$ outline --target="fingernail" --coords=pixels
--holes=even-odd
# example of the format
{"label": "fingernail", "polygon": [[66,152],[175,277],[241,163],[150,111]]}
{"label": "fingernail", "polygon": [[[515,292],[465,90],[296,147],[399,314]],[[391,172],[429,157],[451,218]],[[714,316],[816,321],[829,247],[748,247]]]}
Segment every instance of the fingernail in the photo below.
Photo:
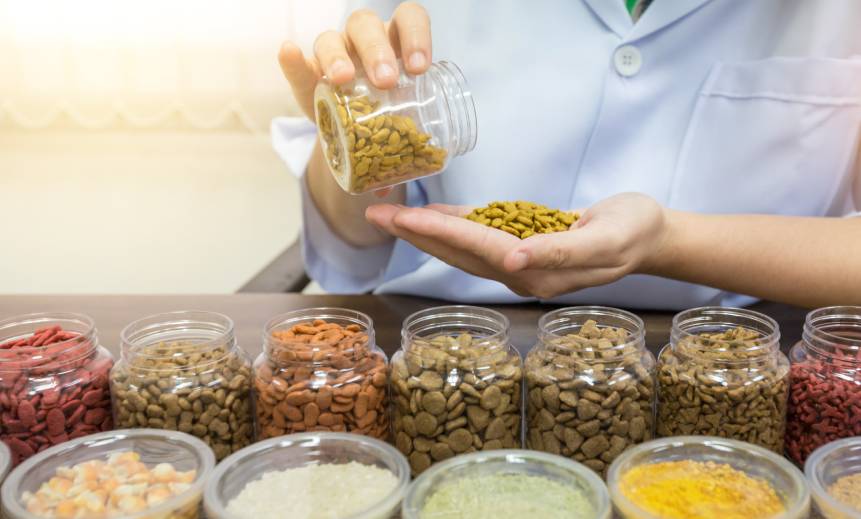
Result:
{"label": "fingernail", "polygon": [[385,80],[391,78],[395,76],[395,72],[394,68],[390,65],[386,63],[381,63],[376,66],[375,71],[375,77],[377,81]]}
{"label": "fingernail", "polygon": [[409,56],[409,63],[410,67],[414,70],[418,70],[424,68],[426,61],[425,55],[422,52],[416,51]]}
{"label": "fingernail", "polygon": [[345,61],[340,59],[333,62],[330,66],[327,73],[330,78],[346,72],[349,68],[349,64]]}
{"label": "fingernail", "polygon": [[529,258],[527,253],[521,251],[517,251],[512,255],[511,266],[512,270],[518,271],[526,268],[528,264]]}

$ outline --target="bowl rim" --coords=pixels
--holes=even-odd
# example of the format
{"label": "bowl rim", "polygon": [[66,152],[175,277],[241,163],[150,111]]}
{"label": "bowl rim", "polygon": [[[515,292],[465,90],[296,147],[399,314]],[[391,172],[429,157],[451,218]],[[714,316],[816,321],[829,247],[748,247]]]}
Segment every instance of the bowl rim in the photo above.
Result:
{"label": "bowl rim", "polygon": [[527,463],[542,462],[572,471],[588,487],[588,491],[598,498],[598,506],[595,512],[595,518],[611,518],[612,507],[609,492],[605,483],[593,470],[578,462],[566,457],[529,449],[499,449],[487,451],[481,451],[460,455],[435,464],[414,479],[404,497],[401,507],[401,512],[404,517],[409,513],[417,516],[419,510],[413,507],[410,501],[415,495],[420,484],[442,472],[448,471],[453,468],[478,462],[501,461],[507,461],[512,457],[518,457]]}
{"label": "bowl rim", "polygon": [[40,517],[29,513],[20,504],[21,493],[16,493],[18,485],[23,476],[38,465],[51,458],[66,452],[81,448],[86,448],[88,444],[98,444],[130,438],[135,439],[149,439],[181,444],[198,455],[202,464],[198,467],[195,480],[187,490],[152,508],[130,515],[116,516],[109,519],[140,519],[168,512],[175,509],[195,493],[202,494],[203,487],[215,465],[215,456],[211,449],[201,440],[191,435],[177,431],[142,428],[140,429],[121,429],[97,433],[61,443],[36,454],[25,460],[9,473],[0,490],[0,499],[3,503],[2,507],[9,518],[28,519],[41,519]]}
{"label": "bowl rim", "polygon": [[[851,507],[831,496],[817,473],[817,467],[824,462],[825,458],[835,452],[848,447],[857,447],[861,453],[861,436],[853,436],[830,442],[822,445],[813,451],[807,459],[804,465],[804,474],[814,500],[818,504],[821,500],[831,509],[847,517],[854,517],[861,518],[861,511]],[[859,473],[861,473],[861,467],[859,467]]]}
{"label": "bowl rim", "polygon": [[641,519],[661,519],[643,510],[631,501],[620,491],[619,484],[621,466],[635,456],[651,451],[664,451],[691,445],[699,445],[712,448],[719,447],[723,450],[730,450],[735,453],[754,454],[763,457],[776,464],[778,468],[788,475],[796,482],[801,491],[797,499],[791,502],[785,502],[786,511],[764,519],[778,519],[800,517],[798,514],[810,506],[810,491],[801,470],[784,457],[760,446],[743,441],[713,436],[673,436],[651,440],[637,445],[625,451],[615,459],[608,470],[607,479],[607,486],[614,505],[621,503],[628,509],[637,510],[640,514]]}
{"label": "bowl rim", "polygon": [[[410,469],[409,464],[401,452],[391,445],[375,438],[355,433],[316,431],[279,436],[256,442],[232,454],[220,462],[209,478],[203,490],[203,498],[204,508],[209,517],[218,517],[228,519],[235,519],[227,510],[227,503],[223,502],[217,491],[217,487],[227,470],[250,458],[269,452],[274,448],[283,448],[297,445],[315,439],[321,444],[327,441],[341,441],[372,448],[382,458],[388,458],[394,462],[397,471],[391,471],[398,481],[395,488],[381,501],[342,519],[368,519],[375,516],[375,509],[379,507],[390,507],[393,511],[403,498],[410,480]],[[248,479],[246,484],[254,480]]]}
{"label": "bowl rim", "polygon": [[4,441],[0,441],[0,486],[7,475],[10,471],[12,462],[12,454],[10,449]]}

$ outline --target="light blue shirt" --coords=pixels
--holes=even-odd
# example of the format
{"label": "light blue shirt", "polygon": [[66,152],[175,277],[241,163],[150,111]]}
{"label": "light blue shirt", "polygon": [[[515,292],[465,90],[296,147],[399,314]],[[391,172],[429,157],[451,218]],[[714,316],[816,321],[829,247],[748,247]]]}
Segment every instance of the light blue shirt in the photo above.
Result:
{"label": "light blue shirt", "polygon": [[[433,23],[434,60],[452,60],[464,70],[478,108],[479,140],[474,152],[454,159],[445,173],[407,184],[408,205],[416,206],[434,202],[479,206],[493,200],[524,199],[563,209],[580,209],[618,192],[639,191],[674,209],[713,213],[760,213],[790,215],[845,216],[858,211],[861,188],[858,154],[861,123],[861,2],[854,0],[657,0],[635,25],[620,0],[462,2],[455,0],[424,1]],[[308,274],[330,292],[405,293],[473,303],[527,302],[499,283],[469,275],[400,241],[391,246],[360,249],[343,242],[329,229],[305,191],[303,198],[303,247]],[[678,309],[709,304],[747,304],[752,299],[707,287],[643,275],[631,275],[617,282],[557,297],[554,302],[573,304],[603,304],[636,308]],[[314,137],[313,127],[306,121],[284,118],[273,121],[273,144],[294,172],[304,170]],[[381,17],[388,18],[395,3],[379,1]]]}

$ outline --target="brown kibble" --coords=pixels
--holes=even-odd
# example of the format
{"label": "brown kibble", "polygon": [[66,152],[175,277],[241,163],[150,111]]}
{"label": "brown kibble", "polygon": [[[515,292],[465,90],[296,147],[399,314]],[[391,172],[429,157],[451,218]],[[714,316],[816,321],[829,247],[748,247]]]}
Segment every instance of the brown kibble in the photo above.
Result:
{"label": "brown kibble", "polygon": [[473,436],[465,429],[461,428],[454,431],[448,436],[448,444],[455,453],[463,453],[473,444]]}
{"label": "brown kibble", "polygon": [[567,231],[581,217],[576,213],[570,213],[548,208],[542,205],[524,201],[516,201],[514,202],[492,202],[485,207],[478,208],[469,213],[465,218],[485,226],[497,228],[521,239],[525,239],[536,234],[552,232]]}

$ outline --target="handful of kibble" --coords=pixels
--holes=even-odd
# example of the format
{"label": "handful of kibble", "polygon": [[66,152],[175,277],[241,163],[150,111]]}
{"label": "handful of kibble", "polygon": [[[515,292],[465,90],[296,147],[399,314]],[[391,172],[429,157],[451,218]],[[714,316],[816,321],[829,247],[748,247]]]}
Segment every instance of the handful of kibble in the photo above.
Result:
{"label": "handful of kibble", "polygon": [[485,207],[474,209],[466,218],[477,223],[502,230],[523,239],[536,234],[566,231],[581,217],[578,213],[567,212],[549,208],[540,204],[524,201],[515,201],[511,202],[492,202]]}

